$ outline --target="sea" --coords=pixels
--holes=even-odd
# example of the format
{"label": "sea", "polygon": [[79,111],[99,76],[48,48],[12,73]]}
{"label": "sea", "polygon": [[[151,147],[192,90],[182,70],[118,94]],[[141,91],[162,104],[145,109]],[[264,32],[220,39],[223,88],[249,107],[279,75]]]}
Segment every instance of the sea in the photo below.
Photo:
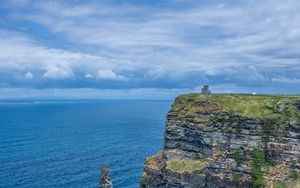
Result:
{"label": "sea", "polygon": [[141,177],[145,158],[159,152],[163,147],[163,136],[167,113],[170,108],[172,101],[126,100],[105,100],[101,101],[0,101],[0,187],[28,187],[32,188],[39,187],[87,187],[98,188],[101,164],[108,163],[114,188],[137,188]]}

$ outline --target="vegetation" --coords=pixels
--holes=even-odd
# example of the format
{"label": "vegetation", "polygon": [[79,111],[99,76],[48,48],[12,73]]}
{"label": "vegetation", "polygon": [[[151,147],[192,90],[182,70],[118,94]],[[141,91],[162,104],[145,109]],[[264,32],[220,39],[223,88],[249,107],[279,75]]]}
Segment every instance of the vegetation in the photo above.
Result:
{"label": "vegetation", "polygon": [[207,165],[201,160],[171,160],[170,162],[169,160],[167,165],[168,167],[171,171],[180,173],[187,172],[192,172],[202,170]]}
{"label": "vegetation", "polygon": [[283,182],[276,182],[273,184],[273,188],[286,188],[286,184]]}
{"label": "vegetation", "polygon": [[233,173],[231,176],[231,180],[234,182],[239,183],[241,178],[241,175],[237,173]]}
{"label": "vegetation", "polygon": [[287,102],[286,106],[287,106],[279,120],[280,123],[286,126],[283,128],[287,128],[288,124],[292,123],[291,122],[291,121],[298,125],[299,127],[300,123],[300,115],[299,111],[296,107],[295,105],[290,104],[290,102]]}
{"label": "vegetation", "polygon": [[245,157],[240,151],[236,151],[234,154],[234,158],[237,163],[237,165],[239,165],[244,162],[245,158]]}
{"label": "vegetation", "polygon": [[[299,107],[300,95],[256,95],[234,94],[211,94],[207,95],[199,94],[186,94],[178,97],[172,108],[171,113],[175,112],[177,116],[185,118],[192,118],[193,122],[198,126],[205,126],[207,121],[216,124],[220,122],[227,126],[222,127],[222,130],[232,136],[233,133],[239,133],[243,128],[243,122],[247,117],[261,119],[262,125],[262,140],[263,144],[262,148],[266,148],[270,138],[274,134],[279,137],[284,136],[290,126],[300,126],[300,111]],[[253,152],[253,157],[251,163],[251,170],[253,185],[255,187],[263,187],[265,184],[263,176],[268,172],[269,163],[272,164],[272,160],[268,157],[269,161],[266,160],[266,156],[264,149],[255,149]],[[192,171],[198,169],[202,169],[201,163],[192,161],[173,161],[170,168],[176,171]],[[244,162],[245,158],[241,152],[234,152],[234,158],[238,165]],[[294,184],[298,183],[300,185],[299,174],[295,172],[291,172],[291,176],[295,179]],[[285,186],[283,182],[274,183],[274,187],[280,188]],[[232,174],[232,178],[236,180],[238,179],[237,174]],[[196,156],[195,159],[201,160],[202,156]],[[234,113],[239,114],[244,117],[236,116]],[[204,114],[210,114],[210,116],[202,115]]]}
{"label": "vegetation", "polygon": [[293,177],[293,173],[292,175],[293,179],[293,181],[292,181],[288,184],[287,184],[283,182],[276,182],[273,184],[273,188],[296,188],[300,187],[300,177],[298,173],[297,174],[297,175]]}
{"label": "vegetation", "polygon": [[268,164],[265,158],[265,153],[263,149],[254,149],[253,152],[253,160],[251,166],[252,182],[255,188],[256,187],[261,187],[265,185],[264,179],[263,177],[268,170]]}
{"label": "vegetation", "polygon": [[293,180],[287,187],[288,188],[296,188],[300,187],[300,177],[298,174],[298,178]]}
{"label": "vegetation", "polygon": [[[178,98],[187,101],[200,101],[204,99],[207,99],[211,101],[215,102],[221,106],[223,110],[229,111],[236,112],[244,116],[257,118],[274,117],[279,116],[276,112],[276,108],[277,104],[281,101],[291,101],[300,100],[300,96],[294,95],[257,95],[235,94],[212,94],[208,95],[196,94],[185,94],[187,95],[182,95]],[[288,117],[292,115],[295,116],[295,112],[300,117],[299,111],[294,107],[293,107],[287,116]]]}
{"label": "vegetation", "polygon": [[196,160],[203,160],[204,155],[200,152],[196,153],[196,157],[195,155]]}
{"label": "vegetation", "polygon": [[300,175],[294,170],[292,170],[291,173],[291,177],[295,180],[300,179]]}
{"label": "vegetation", "polygon": [[225,129],[226,132],[230,134],[234,133],[234,128],[227,126]]}

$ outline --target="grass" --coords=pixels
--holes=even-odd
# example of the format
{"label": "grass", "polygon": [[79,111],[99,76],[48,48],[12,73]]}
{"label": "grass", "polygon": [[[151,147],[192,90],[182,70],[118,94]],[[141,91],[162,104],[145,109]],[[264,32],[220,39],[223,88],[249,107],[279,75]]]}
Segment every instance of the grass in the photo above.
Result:
{"label": "grass", "polygon": [[287,187],[288,188],[299,188],[300,186],[300,177],[298,177],[298,178],[293,180]]}
{"label": "grass", "polygon": [[254,187],[261,187],[265,185],[264,179],[263,177],[268,170],[268,164],[265,158],[265,153],[263,149],[254,149],[253,152],[253,160],[251,166],[252,184],[253,182]]}
{"label": "grass", "polygon": [[237,173],[233,173],[231,176],[231,180],[234,182],[239,183],[241,180],[241,175]]}
{"label": "grass", "polygon": [[204,156],[202,153],[198,152],[199,153],[196,153],[195,159],[198,160],[203,160]]}
{"label": "grass", "polygon": [[171,171],[181,173],[185,172],[189,172],[200,171],[206,167],[206,163],[201,160],[171,160],[170,162],[169,160],[167,166]]}
{"label": "grass", "polygon": [[292,170],[291,173],[291,177],[295,180],[299,179],[300,181],[300,175],[294,170]]}
{"label": "grass", "polygon": [[245,158],[244,153],[243,155],[240,151],[236,151],[234,154],[234,158],[237,163],[237,165],[239,165],[244,162]]}
{"label": "grass", "polygon": [[[294,95],[259,95],[237,94],[211,94],[207,95],[199,94],[186,94],[178,97],[178,99],[188,101],[186,102],[195,101],[208,100],[216,103],[220,105],[223,110],[228,111],[236,112],[244,116],[258,118],[273,117],[277,115],[276,108],[277,104],[281,101],[289,101],[300,100],[300,96]],[[299,113],[299,111],[294,111],[298,109],[293,109],[291,113],[295,113],[295,112]]]}
{"label": "grass", "polygon": [[273,188],[286,188],[286,184],[283,182],[276,182],[273,184]]}
{"label": "grass", "polygon": [[287,184],[283,182],[276,182],[273,184],[273,188],[300,188],[300,178],[298,175],[297,179],[293,179],[289,184]]}

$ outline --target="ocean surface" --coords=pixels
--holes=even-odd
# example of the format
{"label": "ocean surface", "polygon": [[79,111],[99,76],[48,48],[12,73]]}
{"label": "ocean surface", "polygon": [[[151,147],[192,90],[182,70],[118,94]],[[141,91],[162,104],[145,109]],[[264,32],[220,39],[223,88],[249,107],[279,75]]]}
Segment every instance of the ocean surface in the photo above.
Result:
{"label": "ocean surface", "polygon": [[165,117],[171,105],[171,101],[114,101],[63,101],[17,102],[0,102],[0,187],[93,187],[97,188],[100,174],[100,168],[103,163],[108,162],[113,183],[115,188],[134,188],[138,186],[143,169],[144,159],[162,149],[163,143],[163,135],[165,123]]}

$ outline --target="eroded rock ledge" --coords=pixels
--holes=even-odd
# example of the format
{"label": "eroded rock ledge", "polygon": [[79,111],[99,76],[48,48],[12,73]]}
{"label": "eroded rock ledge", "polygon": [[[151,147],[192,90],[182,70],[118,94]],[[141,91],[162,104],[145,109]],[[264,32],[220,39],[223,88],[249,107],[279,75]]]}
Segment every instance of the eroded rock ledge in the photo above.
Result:
{"label": "eroded rock ledge", "polygon": [[287,186],[294,187],[299,186],[300,158],[300,96],[234,95],[211,95],[190,94],[178,96],[167,116],[164,150],[145,160],[145,165],[140,186],[144,188],[161,187],[180,187],[199,188],[266,187]]}

